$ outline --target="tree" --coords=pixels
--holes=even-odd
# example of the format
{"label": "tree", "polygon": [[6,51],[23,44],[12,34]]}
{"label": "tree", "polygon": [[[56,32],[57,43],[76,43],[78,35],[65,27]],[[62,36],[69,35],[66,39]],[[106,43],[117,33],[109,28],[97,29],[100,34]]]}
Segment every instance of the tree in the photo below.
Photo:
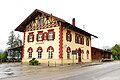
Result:
{"label": "tree", "polygon": [[116,45],[112,47],[111,52],[112,50],[113,58],[116,59],[120,59],[120,45],[116,44]]}
{"label": "tree", "polygon": [[15,35],[13,30],[11,33],[10,31],[10,37],[9,35],[7,44],[8,46],[9,44],[10,48],[14,48],[15,47],[14,43],[15,39]]}
{"label": "tree", "polygon": [[7,55],[8,55],[6,51],[2,53],[0,53],[0,62],[3,63],[1,62],[6,61],[7,57]]}
{"label": "tree", "polygon": [[[17,47],[22,46],[22,40],[20,39],[20,35],[18,34],[17,38],[14,33],[14,31],[13,31],[11,32],[10,33],[10,37],[9,35],[7,45],[9,45],[9,48],[13,48]],[[20,50],[14,50],[12,55],[10,56],[15,57],[19,55],[17,54],[22,54]]]}
{"label": "tree", "polygon": [[22,40],[20,40],[20,36],[19,33],[17,37],[15,37],[14,45],[15,47],[22,46]]}
{"label": "tree", "polygon": [[20,35],[18,34],[17,38],[14,33],[14,31],[13,31],[11,32],[10,33],[10,37],[9,35],[7,44],[8,46],[9,44],[10,48],[19,47],[17,46],[22,46],[22,40],[20,40]]}

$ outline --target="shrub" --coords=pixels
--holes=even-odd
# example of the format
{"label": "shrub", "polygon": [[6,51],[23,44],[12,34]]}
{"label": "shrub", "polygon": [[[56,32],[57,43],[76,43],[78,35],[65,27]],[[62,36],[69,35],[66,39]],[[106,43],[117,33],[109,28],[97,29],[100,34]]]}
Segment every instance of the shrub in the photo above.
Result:
{"label": "shrub", "polygon": [[39,61],[37,59],[36,61],[34,57],[33,59],[29,61],[29,64],[32,65],[38,65],[39,63]]}

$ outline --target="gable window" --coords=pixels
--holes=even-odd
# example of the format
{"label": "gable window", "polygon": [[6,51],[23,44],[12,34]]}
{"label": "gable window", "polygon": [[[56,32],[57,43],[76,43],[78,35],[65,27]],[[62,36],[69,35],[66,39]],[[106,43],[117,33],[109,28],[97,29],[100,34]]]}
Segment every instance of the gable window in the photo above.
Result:
{"label": "gable window", "polygon": [[44,18],[41,18],[40,22],[42,26],[43,24],[44,26]]}
{"label": "gable window", "polygon": [[38,21],[38,26],[40,26],[40,18]]}
{"label": "gable window", "polygon": [[54,29],[50,29],[52,30],[48,30],[48,40],[54,40],[55,38],[55,34]]}
{"label": "gable window", "polygon": [[89,38],[86,38],[86,45],[89,46]]}
{"label": "gable window", "polygon": [[66,36],[66,40],[70,42],[72,41],[72,36],[71,31],[67,30]]}
{"label": "gable window", "polygon": [[89,51],[88,49],[86,53],[87,55],[87,59],[89,59]]}
{"label": "gable window", "polygon": [[67,51],[66,49],[67,55],[67,59],[70,59],[70,54],[71,50],[70,47],[67,47]]}
{"label": "gable window", "polygon": [[38,58],[42,58],[42,51],[43,53],[42,47],[38,47],[37,50],[38,54]]}
{"label": "gable window", "polygon": [[28,38],[28,42],[33,42],[34,40],[34,32],[30,32],[32,33],[29,33]]}
{"label": "gable window", "polygon": [[48,59],[52,59],[53,57],[54,48],[51,46],[49,46],[47,50],[48,54]]}
{"label": "gable window", "polygon": [[37,37],[37,41],[43,41],[43,31],[38,31]]}
{"label": "gable window", "polygon": [[31,47],[29,47],[27,52],[29,53],[28,56],[28,58],[32,58],[32,54],[33,50]]}

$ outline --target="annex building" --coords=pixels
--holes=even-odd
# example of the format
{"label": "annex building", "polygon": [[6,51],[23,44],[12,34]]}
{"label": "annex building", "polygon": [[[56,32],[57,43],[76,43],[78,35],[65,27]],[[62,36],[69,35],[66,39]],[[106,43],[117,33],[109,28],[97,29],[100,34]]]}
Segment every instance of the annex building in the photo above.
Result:
{"label": "annex building", "polygon": [[72,63],[86,62],[90,62],[92,61],[91,52],[91,36],[96,37],[96,38],[98,37],[85,31],[75,26],[75,19],[74,17],[71,24],[62,19],[37,9],[31,13],[15,30],[15,31],[19,31],[24,33],[23,47],[22,52],[22,62],[29,62],[32,58],[36,58],[39,62],[40,63],[47,63],[48,61],[51,63],[61,64]]}

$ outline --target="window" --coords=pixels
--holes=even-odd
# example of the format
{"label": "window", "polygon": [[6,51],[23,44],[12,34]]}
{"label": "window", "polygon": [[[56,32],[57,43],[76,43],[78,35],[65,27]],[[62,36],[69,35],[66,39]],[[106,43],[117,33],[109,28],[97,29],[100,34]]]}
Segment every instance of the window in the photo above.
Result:
{"label": "window", "polygon": [[87,59],[89,59],[89,51],[88,49],[86,53],[87,55]]}
{"label": "window", "polygon": [[38,20],[38,26],[40,26],[40,20]]}
{"label": "window", "polygon": [[44,18],[41,18],[37,20],[37,23],[39,27],[42,25],[44,25]]}
{"label": "window", "polygon": [[38,58],[42,58],[42,51],[43,53],[42,47],[38,47],[37,50],[38,54]]}
{"label": "window", "polygon": [[70,59],[70,54],[71,50],[70,47],[67,47],[67,51],[66,49],[67,55],[67,59]]}
{"label": "window", "polygon": [[93,52],[93,55],[96,55],[96,52]]}
{"label": "window", "polygon": [[89,46],[89,38],[86,38],[86,45]]}
{"label": "window", "polygon": [[80,35],[76,34],[75,34],[75,43],[81,44],[79,43],[81,42]]}
{"label": "window", "polygon": [[29,32],[28,38],[28,42],[33,42],[34,40],[34,35],[32,31],[30,34]]}
{"label": "window", "polygon": [[44,40],[48,40],[48,33],[46,32],[44,32],[44,38],[43,36]]}
{"label": "window", "polygon": [[54,29],[50,29],[52,30],[48,30],[48,40],[54,40],[55,38],[55,34]]}
{"label": "window", "polygon": [[81,44],[85,45],[84,44],[84,36],[81,36]]}
{"label": "window", "polygon": [[38,34],[38,40],[40,40],[41,42],[42,38],[42,34]]}
{"label": "window", "polygon": [[43,31],[38,31],[37,37],[37,41],[43,41]]}
{"label": "window", "polygon": [[81,51],[82,57],[83,60],[84,58],[84,50]]}
{"label": "window", "polygon": [[32,58],[32,54],[33,50],[31,47],[27,49],[29,50],[26,52],[30,53],[28,54],[28,58]]}
{"label": "window", "polygon": [[70,42],[72,41],[72,36],[71,31],[67,30],[66,36],[66,40]]}
{"label": "window", "polygon": [[48,54],[48,59],[52,59],[53,57],[54,48],[51,46],[49,46],[47,50]]}
{"label": "window", "polygon": [[44,26],[44,18],[41,18],[40,22],[42,26],[43,24]]}

